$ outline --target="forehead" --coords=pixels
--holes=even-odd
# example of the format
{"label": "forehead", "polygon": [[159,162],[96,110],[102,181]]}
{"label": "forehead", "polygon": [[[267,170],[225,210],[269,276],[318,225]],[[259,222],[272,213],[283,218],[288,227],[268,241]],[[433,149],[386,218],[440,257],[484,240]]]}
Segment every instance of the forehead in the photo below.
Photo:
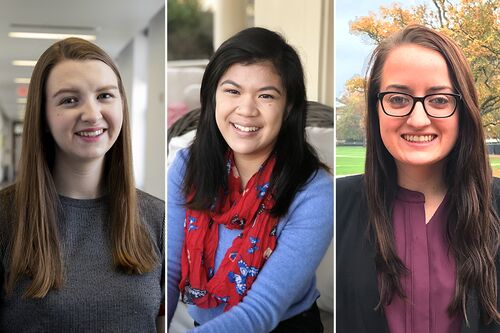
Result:
{"label": "forehead", "polygon": [[419,45],[411,44],[405,44],[397,47],[390,51],[383,65],[381,74],[382,80],[390,78],[396,79],[401,78],[411,79],[415,81],[423,80],[431,78],[438,79],[442,81],[449,81],[449,75],[447,63],[443,56],[437,51]]}
{"label": "forehead", "polygon": [[270,82],[276,84],[282,85],[281,77],[275,67],[271,62],[272,61],[263,61],[249,64],[241,63],[237,63],[230,66],[220,78],[219,83],[227,79],[237,79],[242,83],[249,82],[247,83],[256,82],[254,83],[263,82]]}
{"label": "forehead", "polygon": [[50,72],[47,81],[46,90],[49,91],[70,87],[93,88],[101,86],[113,85],[117,86],[118,82],[117,77],[112,68],[103,62],[98,60],[63,60],[55,65]]}

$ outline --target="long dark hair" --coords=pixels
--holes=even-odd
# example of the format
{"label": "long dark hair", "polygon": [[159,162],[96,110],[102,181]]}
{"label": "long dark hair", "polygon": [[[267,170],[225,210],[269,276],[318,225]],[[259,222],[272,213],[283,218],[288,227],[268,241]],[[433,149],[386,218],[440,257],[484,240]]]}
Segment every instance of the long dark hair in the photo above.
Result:
{"label": "long dark hair", "polygon": [[311,175],[323,166],[312,147],[306,142],[305,131],[307,106],[303,70],[298,54],[281,36],[276,33],[263,28],[254,27],[243,30],[224,42],[211,58],[203,76],[201,88],[201,114],[196,136],[190,148],[183,188],[186,197],[193,194],[187,204],[188,208],[200,210],[208,209],[225,184],[224,161],[228,146],[221,134],[215,121],[216,91],[220,79],[232,64],[251,64],[266,61],[270,61],[281,78],[287,97],[286,105],[287,113],[282,124],[275,147],[276,162],[270,184],[277,202],[271,212],[275,216],[285,215],[296,193],[307,181]]}
{"label": "long dark hair", "polygon": [[45,103],[46,97],[46,83],[51,70],[59,63],[65,60],[75,60],[79,61],[94,60],[102,61],[112,69],[116,76],[123,106],[123,123],[119,136],[105,156],[104,182],[109,194],[109,209],[110,235],[114,265],[125,272],[139,274],[153,270],[157,263],[157,255],[148,232],[139,220],[135,185],[132,166],[130,123],[125,92],[119,72],[112,60],[104,51],[94,44],[80,38],[68,38],[52,45],[42,54],[33,71],[28,92],[21,153],[18,176],[15,185],[15,221],[12,226],[12,235],[10,243],[10,256],[9,271],[6,283],[6,292],[11,292],[20,276],[27,275],[32,279],[25,293],[26,297],[43,298],[51,288],[60,288],[63,284],[63,265],[60,251],[57,224],[59,213],[59,200],[51,172],[54,164],[55,152],[55,142],[51,134],[47,131]]}
{"label": "long dark hair", "polygon": [[492,172],[488,160],[478,103],[473,77],[465,56],[456,44],[446,36],[423,26],[412,25],[382,42],[375,50],[372,56],[367,81],[367,149],[365,171],[365,182],[370,215],[369,222],[376,241],[376,263],[379,274],[380,306],[389,304],[394,294],[405,297],[399,278],[408,271],[396,252],[391,217],[391,213],[397,186],[397,172],[394,159],[384,145],[381,139],[377,106],[377,94],[380,90],[381,71],[389,53],[399,46],[407,44],[418,45],[439,52],[446,61],[453,87],[463,97],[459,110],[459,131],[457,141],[447,158],[444,170],[444,177],[449,197],[449,214],[447,224],[447,236],[456,261],[457,279],[455,294],[448,308],[450,314],[463,313],[467,321],[465,308],[469,292],[476,289],[485,322],[499,321],[499,314],[497,308],[497,278],[495,264],[500,238],[500,223],[492,203]]}

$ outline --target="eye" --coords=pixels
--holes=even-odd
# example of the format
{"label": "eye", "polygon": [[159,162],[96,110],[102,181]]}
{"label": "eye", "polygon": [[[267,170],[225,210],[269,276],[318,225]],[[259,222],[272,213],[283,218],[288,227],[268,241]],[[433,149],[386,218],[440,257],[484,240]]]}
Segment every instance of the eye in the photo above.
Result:
{"label": "eye", "polygon": [[65,97],[62,99],[60,101],[58,105],[72,105],[78,102],[78,99],[76,97],[72,97],[73,96],[69,97]]}
{"label": "eye", "polygon": [[267,99],[273,99],[276,98],[272,95],[268,94],[262,94],[258,97],[260,98]]}
{"label": "eye", "polygon": [[406,107],[412,103],[412,101],[411,97],[404,94],[388,94],[384,96],[384,103],[388,103],[392,108],[399,108]]}
{"label": "eye", "polygon": [[448,96],[444,95],[435,95],[433,96],[429,96],[428,100],[429,101],[427,102],[436,107],[443,107],[447,106],[450,102],[450,98]]}
{"label": "eye", "polygon": [[109,99],[114,97],[114,95],[110,93],[105,92],[100,94],[99,94],[97,98],[98,99]]}
{"label": "eye", "polygon": [[402,105],[409,103],[409,99],[408,96],[402,95],[393,95],[389,96],[389,101],[391,104],[395,104]]}
{"label": "eye", "polygon": [[241,93],[238,90],[234,89],[225,89],[224,92],[232,95],[238,95]]}

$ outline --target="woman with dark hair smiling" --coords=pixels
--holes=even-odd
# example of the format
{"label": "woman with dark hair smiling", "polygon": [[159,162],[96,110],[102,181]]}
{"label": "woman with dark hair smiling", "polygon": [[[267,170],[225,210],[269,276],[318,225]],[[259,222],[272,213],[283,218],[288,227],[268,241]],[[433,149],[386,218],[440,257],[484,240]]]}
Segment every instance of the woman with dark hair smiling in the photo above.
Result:
{"label": "woman with dark hair smiling", "polygon": [[169,170],[168,181],[168,324],[173,315],[180,291],[197,326],[192,332],[323,332],[316,302],[319,294],[315,286],[315,271],[331,240],[333,225],[332,179],[305,138],[306,110],[306,97],[302,66],[296,51],[277,34],[262,28],[251,28],[242,31],[224,42],[211,58],[202,80],[200,121],[193,144],[187,149],[180,152]]}
{"label": "woman with dark hair smiling", "polygon": [[337,304],[337,332],[427,332],[431,333],[486,332],[499,332],[498,291],[500,224],[500,181],[492,178],[472,73],[462,52],[454,42],[442,34],[422,26],[414,25],[402,30],[381,43],[374,51],[367,83],[367,146],[365,174],[337,180]]}
{"label": "woman with dark hair smiling", "polygon": [[0,295],[0,332],[153,332],[164,327],[163,304],[163,258],[164,202],[135,188],[133,175],[128,111],[124,88],[117,68],[110,57],[96,45],[79,38],[69,38],[52,44],[38,59],[30,81],[24,124],[22,150],[16,183],[0,192],[0,247],[2,291]]}

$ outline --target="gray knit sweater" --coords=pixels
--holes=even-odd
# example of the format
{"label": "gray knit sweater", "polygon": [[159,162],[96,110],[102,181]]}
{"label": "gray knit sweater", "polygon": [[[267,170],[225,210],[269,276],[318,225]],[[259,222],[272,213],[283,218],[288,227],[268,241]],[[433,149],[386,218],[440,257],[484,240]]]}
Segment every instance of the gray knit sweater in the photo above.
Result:
{"label": "gray knit sweater", "polygon": [[[164,277],[163,273],[164,257],[164,202],[138,190],[138,200],[142,222],[148,227],[161,261],[153,272],[141,275],[130,275],[119,272],[113,267],[111,250],[106,221],[108,215],[106,197],[92,200],[77,200],[60,196],[63,214],[60,218],[59,225],[61,246],[64,268],[64,286],[59,290],[52,290],[42,299],[23,298],[22,295],[29,283],[28,278],[22,278],[16,287],[12,296],[6,297],[3,287],[0,296],[0,332],[156,332],[155,322],[159,312],[160,304],[164,302]],[[13,207],[13,190],[11,188],[0,192],[0,224],[2,232],[1,237],[1,278],[2,286],[6,275],[8,237],[5,226],[13,222],[8,220],[6,209]]]}

